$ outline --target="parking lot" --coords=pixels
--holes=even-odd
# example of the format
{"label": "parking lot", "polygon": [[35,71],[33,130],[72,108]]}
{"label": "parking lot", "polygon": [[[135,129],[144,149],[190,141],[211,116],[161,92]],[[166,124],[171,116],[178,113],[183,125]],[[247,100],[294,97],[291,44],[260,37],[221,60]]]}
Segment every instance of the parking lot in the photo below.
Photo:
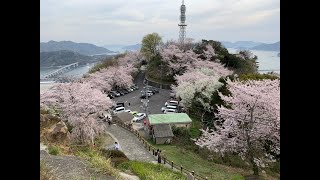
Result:
{"label": "parking lot", "polygon": [[[144,73],[139,73],[137,77],[134,82],[139,88],[140,89],[134,90],[134,91],[119,97],[115,97],[113,100],[117,103],[124,103],[126,109],[130,109],[132,111],[144,112],[144,111],[140,97],[144,86],[143,82],[144,78]],[[148,114],[162,114],[161,109],[164,105],[166,101],[170,99],[170,94],[169,90],[163,89],[159,89],[159,93],[157,93],[148,98],[149,99],[148,108]],[[128,107],[128,103],[130,103],[130,107]]]}

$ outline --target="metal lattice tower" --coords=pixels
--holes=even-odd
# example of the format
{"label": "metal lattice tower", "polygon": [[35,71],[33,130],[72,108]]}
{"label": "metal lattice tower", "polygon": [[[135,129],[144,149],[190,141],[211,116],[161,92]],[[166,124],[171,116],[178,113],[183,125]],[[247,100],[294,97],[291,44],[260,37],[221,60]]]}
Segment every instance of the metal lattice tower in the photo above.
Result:
{"label": "metal lattice tower", "polygon": [[184,4],[184,0],[182,0],[182,4],[180,8],[180,24],[177,25],[180,27],[179,36],[179,41],[182,46],[184,43],[184,41],[186,37],[186,27],[187,25],[185,24],[186,16],[185,14],[186,10],[186,6]]}

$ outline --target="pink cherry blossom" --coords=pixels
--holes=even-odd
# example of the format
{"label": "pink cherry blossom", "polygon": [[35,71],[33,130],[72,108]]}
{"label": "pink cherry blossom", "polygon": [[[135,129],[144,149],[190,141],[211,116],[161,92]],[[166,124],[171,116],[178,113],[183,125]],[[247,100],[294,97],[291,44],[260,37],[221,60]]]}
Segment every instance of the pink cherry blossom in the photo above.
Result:
{"label": "pink cherry blossom", "polygon": [[248,158],[253,166],[254,173],[258,174],[258,166],[273,158],[270,153],[264,150],[264,146],[267,141],[272,142],[271,147],[271,152],[275,154],[280,154],[280,80],[267,80],[255,81],[251,80],[243,82],[227,80],[227,86],[232,96],[225,96],[219,92],[220,97],[231,107],[229,108],[223,106],[219,107],[217,115],[220,119],[215,122],[216,131],[210,129],[202,130],[202,136],[195,143],[201,147],[206,147],[213,151],[222,153],[229,152],[236,152],[243,158]]}

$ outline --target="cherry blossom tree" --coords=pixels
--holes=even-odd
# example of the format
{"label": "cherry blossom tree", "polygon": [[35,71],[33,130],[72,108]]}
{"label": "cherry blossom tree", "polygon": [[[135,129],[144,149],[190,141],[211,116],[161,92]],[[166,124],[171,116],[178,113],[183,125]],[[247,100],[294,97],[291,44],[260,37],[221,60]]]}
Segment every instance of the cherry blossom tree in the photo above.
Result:
{"label": "cherry blossom tree", "polygon": [[92,74],[89,74],[83,81],[91,84],[91,87],[101,90],[103,92],[109,91],[114,87],[126,87],[132,85],[133,81],[133,79],[131,75],[132,74],[134,70],[131,64],[129,64],[125,66],[117,65],[119,66],[111,66],[107,68],[102,69]]}
{"label": "cherry blossom tree", "polygon": [[165,48],[160,51],[161,58],[162,56],[162,61],[168,65],[169,66],[169,70],[167,73],[167,75],[177,75],[175,74],[181,75],[193,61],[196,61],[198,57],[197,56],[199,55],[195,54],[192,50],[189,50],[185,52],[178,47],[177,45],[172,44]]}
{"label": "cherry blossom tree", "polygon": [[131,65],[136,68],[142,61],[144,58],[142,54],[138,51],[134,51],[132,52],[126,52],[125,56],[118,58],[118,64],[122,66],[126,66]]}
{"label": "cherry blossom tree", "polygon": [[81,143],[93,143],[93,139],[98,135],[103,132],[103,128],[99,125],[95,118],[96,113],[110,109],[114,103],[104,94],[100,90],[93,88],[90,83],[81,83],[77,82],[75,83],[66,83],[60,84],[41,94],[40,97],[40,106],[47,108],[57,108],[59,111],[62,118],[70,123],[71,126],[73,126],[73,130],[71,134],[74,140]]}
{"label": "cherry blossom tree", "polygon": [[259,172],[258,167],[264,167],[268,161],[273,160],[275,155],[280,155],[280,80],[266,80],[256,81],[250,80],[242,82],[240,81],[232,81],[228,79],[227,82],[227,86],[232,96],[225,96],[219,92],[219,95],[230,107],[219,106],[217,116],[220,120],[215,121],[215,130],[210,129],[202,130],[202,135],[195,143],[201,147],[206,147],[210,150],[221,153],[223,155],[227,152],[233,152],[237,153],[243,158],[249,160],[252,165],[254,174],[258,176]]}
{"label": "cherry blossom tree", "polygon": [[222,77],[230,75],[234,72],[230,70],[226,68],[225,68],[223,64],[221,64],[219,60],[213,61],[211,61],[198,59],[194,61],[193,61],[192,65],[191,65],[187,68],[190,70],[195,69],[199,69],[204,68],[211,69],[214,74],[214,75]]}
{"label": "cherry blossom tree", "polygon": [[[219,63],[205,60],[197,59],[190,65],[185,73],[181,75],[176,75],[175,78],[178,85],[172,87],[177,97],[180,97],[182,103],[186,109],[190,108],[193,101],[196,100],[204,107],[205,111],[211,112],[214,107],[210,105],[208,101],[211,97],[214,92],[224,84],[219,82],[219,77],[224,77],[233,73],[233,71],[229,70]],[[200,95],[195,99],[194,99],[197,92]],[[207,99],[207,101],[204,100]]]}
{"label": "cherry blossom tree", "polygon": [[206,51],[205,49],[203,53],[204,57],[208,60],[212,60],[211,59],[216,56],[216,54],[214,49],[211,45],[207,44],[209,45],[206,45]]}
{"label": "cherry blossom tree", "polygon": [[[210,112],[213,110],[213,106],[211,105],[206,101],[203,99],[210,99],[213,93],[214,92],[223,85],[223,84],[219,82],[219,78],[222,76],[217,75],[213,69],[205,68],[190,70],[183,74],[183,75],[174,77],[176,78],[177,86],[173,86],[173,91],[175,92],[176,96],[180,98],[183,105],[186,109],[190,108],[194,100],[199,102],[204,108],[206,111]],[[195,94],[198,93],[199,95],[195,100]]]}
{"label": "cherry blossom tree", "polygon": [[81,80],[83,81],[91,84],[91,87],[98,89],[103,92],[107,92],[111,90],[112,88],[112,81],[111,77],[114,75],[109,72],[103,69],[101,70],[91,74],[87,74],[89,75]]}

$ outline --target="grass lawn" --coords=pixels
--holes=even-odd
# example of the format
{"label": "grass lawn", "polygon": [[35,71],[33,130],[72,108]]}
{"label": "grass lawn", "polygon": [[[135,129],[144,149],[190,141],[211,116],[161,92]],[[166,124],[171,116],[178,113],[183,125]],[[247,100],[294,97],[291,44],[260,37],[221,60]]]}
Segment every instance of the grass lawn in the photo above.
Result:
{"label": "grass lawn", "polygon": [[123,163],[118,166],[119,169],[124,170],[129,170],[133,173],[137,175],[141,180],[184,180],[187,178],[179,172],[175,172],[159,164],[155,164],[143,162],[135,161],[129,161]]}
{"label": "grass lawn", "polygon": [[[189,170],[194,171],[202,176],[206,176],[210,179],[221,180],[229,179],[236,180],[244,180],[244,176],[252,174],[252,170],[246,170],[223,165],[208,161],[202,158],[197,154],[191,151],[183,149],[178,146],[170,145],[157,145],[149,141],[153,146],[162,150],[163,155],[171,161],[180,166],[181,165]],[[274,177],[267,176],[269,177],[262,177],[265,179],[277,179]]]}

